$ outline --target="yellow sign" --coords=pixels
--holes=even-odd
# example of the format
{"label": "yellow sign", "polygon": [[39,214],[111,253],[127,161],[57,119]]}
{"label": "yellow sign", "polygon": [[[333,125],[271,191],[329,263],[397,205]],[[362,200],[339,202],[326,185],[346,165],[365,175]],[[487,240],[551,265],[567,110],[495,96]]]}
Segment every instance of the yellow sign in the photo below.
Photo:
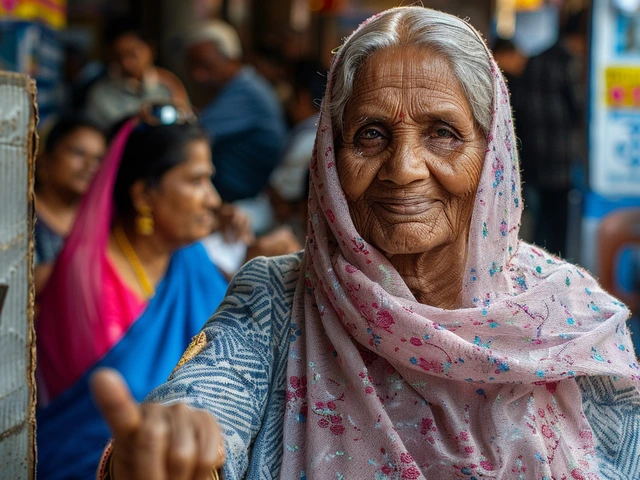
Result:
{"label": "yellow sign", "polygon": [[17,20],[38,21],[49,27],[56,29],[64,28],[66,24],[67,4],[67,0],[0,0],[0,18],[9,18]]}
{"label": "yellow sign", "polygon": [[545,3],[544,0],[515,0],[515,9],[518,11],[533,10],[537,10],[543,7]]}
{"label": "yellow sign", "polygon": [[640,67],[630,66],[617,66],[615,67],[608,67],[605,72],[606,78],[606,105],[613,108],[640,108]]}

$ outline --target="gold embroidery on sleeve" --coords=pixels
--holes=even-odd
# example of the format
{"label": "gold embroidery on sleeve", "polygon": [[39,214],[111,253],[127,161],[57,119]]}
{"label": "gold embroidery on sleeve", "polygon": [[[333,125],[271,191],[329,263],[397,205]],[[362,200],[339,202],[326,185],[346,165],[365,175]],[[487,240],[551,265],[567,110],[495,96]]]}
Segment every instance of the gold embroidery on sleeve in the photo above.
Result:
{"label": "gold embroidery on sleeve", "polygon": [[204,332],[200,332],[199,334],[193,337],[189,345],[171,374],[172,375],[184,364],[192,359],[204,349],[207,343],[206,335]]}

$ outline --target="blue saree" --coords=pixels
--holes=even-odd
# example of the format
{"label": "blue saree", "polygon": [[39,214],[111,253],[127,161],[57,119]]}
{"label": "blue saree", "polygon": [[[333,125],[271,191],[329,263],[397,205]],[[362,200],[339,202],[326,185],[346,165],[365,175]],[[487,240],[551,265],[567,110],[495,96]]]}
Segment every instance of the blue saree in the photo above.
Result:
{"label": "blue saree", "polygon": [[99,361],[83,374],[79,380],[45,407],[37,411],[37,444],[38,454],[37,477],[45,480],[70,479],[91,479],[95,477],[101,453],[110,438],[110,433],[93,403],[89,388],[89,380],[94,370],[100,367],[110,367],[119,371],[127,381],[135,398],[140,401],[155,387],[165,382],[194,335],[198,333],[205,322],[217,308],[224,296],[227,288],[227,281],[211,261],[201,244],[196,244],[178,251],[173,255],[166,274],[146,309],[117,344]]}

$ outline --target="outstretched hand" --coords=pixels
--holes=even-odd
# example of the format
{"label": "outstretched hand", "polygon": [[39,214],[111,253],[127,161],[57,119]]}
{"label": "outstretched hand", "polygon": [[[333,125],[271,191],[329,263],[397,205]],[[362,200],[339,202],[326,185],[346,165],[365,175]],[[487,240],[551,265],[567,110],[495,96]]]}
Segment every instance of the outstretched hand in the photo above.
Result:
{"label": "outstretched hand", "polygon": [[156,404],[138,404],[132,396],[123,378],[114,370],[104,368],[97,371],[91,379],[91,389],[96,403],[112,433],[113,441],[113,475],[116,480],[128,479],[185,480],[207,480],[212,478],[212,472],[224,463],[224,443],[222,433],[217,423],[209,413],[203,410],[195,410],[183,404],[167,406]]}

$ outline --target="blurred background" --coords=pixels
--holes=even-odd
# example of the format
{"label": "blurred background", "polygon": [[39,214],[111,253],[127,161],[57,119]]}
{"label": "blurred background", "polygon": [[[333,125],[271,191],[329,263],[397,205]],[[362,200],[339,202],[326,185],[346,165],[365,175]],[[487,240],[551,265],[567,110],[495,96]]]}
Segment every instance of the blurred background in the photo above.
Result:
{"label": "blurred background", "polygon": [[[320,105],[332,56],[344,39],[368,16],[394,6],[420,4],[465,18],[482,33],[504,75],[510,93],[523,183],[522,238],[591,271],[607,289],[628,305],[634,315],[629,322],[637,353],[640,349],[640,9],[639,0],[305,0],[0,0],[0,69],[25,73],[36,79],[40,143],[35,172],[35,253],[36,329],[38,345],[38,474],[40,478],[93,478],[109,433],[90,399],[86,374],[99,364],[123,371],[138,401],[166,379],[194,335],[220,303],[232,276],[250,258],[294,253],[305,246],[309,175]],[[140,124],[124,120],[140,114]]]}
{"label": "blurred background", "polygon": [[[506,76],[511,93],[523,170],[525,209],[521,236],[592,270],[606,286],[636,309],[640,280],[638,255],[640,190],[640,0],[423,0],[422,4],[466,18],[484,34]],[[126,59],[114,49],[113,23],[134,22],[136,35],[152,50],[150,61],[186,91],[187,98],[198,114],[212,98],[190,76],[185,58],[185,46],[192,27],[203,20],[220,19],[234,27],[241,41],[241,60],[270,83],[285,112],[288,129],[315,112],[308,106],[296,115],[292,110],[301,81],[316,106],[323,90],[309,85],[319,80],[295,74],[302,59],[322,77],[342,39],[369,15],[399,4],[395,0],[0,0],[0,68],[27,73],[36,78],[42,136],[57,117],[70,111],[91,110],[91,90],[115,71],[126,72]],[[307,179],[301,173],[303,183],[289,192],[286,174],[270,182],[271,207],[244,205],[254,220],[257,235],[287,222],[295,226]],[[297,237],[303,242],[304,223],[298,224]],[[307,144],[307,158],[313,145]]]}

